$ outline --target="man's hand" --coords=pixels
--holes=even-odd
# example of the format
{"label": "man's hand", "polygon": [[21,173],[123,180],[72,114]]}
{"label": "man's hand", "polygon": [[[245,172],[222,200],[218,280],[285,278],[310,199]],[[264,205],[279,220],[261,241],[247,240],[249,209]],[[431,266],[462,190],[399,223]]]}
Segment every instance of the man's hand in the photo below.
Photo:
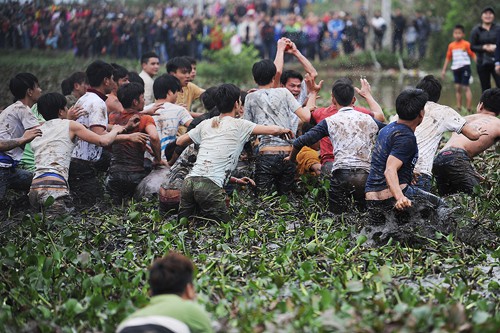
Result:
{"label": "man's hand", "polygon": [[356,92],[362,97],[365,99],[370,96],[371,96],[371,87],[369,83],[366,79],[362,78],[360,80],[361,85],[361,89],[355,87]]}
{"label": "man's hand", "polygon": [[242,185],[246,185],[250,184],[252,186],[256,186],[254,180],[248,177],[244,177],[240,178],[236,178],[236,184]]}
{"label": "man's hand", "polygon": [[411,207],[412,206],[412,202],[406,197],[404,196],[397,200],[395,207],[398,210],[402,210],[405,208]]}
{"label": "man's hand", "polygon": [[25,144],[32,141],[33,139],[42,135],[42,131],[38,128],[32,128],[27,130],[26,130],[21,138],[21,139],[24,145]]}
{"label": "man's hand", "polygon": [[287,44],[287,47],[285,49],[285,53],[291,54],[294,55],[300,52],[297,47],[295,43],[290,40],[289,41]]}
{"label": "man's hand", "polygon": [[125,132],[126,128],[126,127],[119,125],[113,125],[112,131],[114,131],[119,134]]}
{"label": "man's hand", "polygon": [[314,77],[307,73],[304,78],[305,80],[308,93],[315,93],[317,94],[321,89],[323,84],[323,80],[321,80],[317,85]]}
{"label": "man's hand", "polygon": [[287,38],[285,37],[281,37],[277,42],[277,52],[284,52],[287,47],[291,41]]}
{"label": "man's hand", "polygon": [[446,72],[444,69],[441,73],[441,79],[443,80],[445,76]]}
{"label": "man's hand", "polygon": [[163,105],[163,103],[156,103],[151,107],[149,108],[139,112],[141,114],[145,114],[154,115],[158,109],[160,109]]}
{"label": "man's hand", "polygon": [[412,185],[416,185],[418,181],[418,179],[421,175],[422,174],[418,172],[414,172],[412,176],[412,180],[411,183]]}
{"label": "man's hand", "polygon": [[162,159],[160,160],[154,159],[153,162],[153,166],[154,168],[158,168],[165,167],[170,168],[168,161]]}
{"label": "man's hand", "polygon": [[76,120],[80,117],[88,113],[80,106],[76,106],[74,105],[69,109],[68,110],[67,115],[67,119],[70,120]]}
{"label": "man's hand", "polygon": [[314,173],[317,176],[321,175],[321,165],[320,163],[316,163],[314,164],[310,167],[310,171]]}
{"label": "man's hand", "polygon": [[137,143],[146,144],[149,139],[149,137],[147,134],[139,132],[135,132],[137,133],[132,133],[128,135],[128,141],[135,143]]}
{"label": "man's hand", "polygon": [[130,132],[137,128],[139,126],[140,122],[140,116],[136,114],[130,118],[125,126],[125,130],[128,132]]}
{"label": "man's hand", "polygon": [[292,142],[293,144],[294,137],[293,132],[289,129],[285,128],[281,128],[281,134],[279,134],[279,137],[284,140],[291,144]]}

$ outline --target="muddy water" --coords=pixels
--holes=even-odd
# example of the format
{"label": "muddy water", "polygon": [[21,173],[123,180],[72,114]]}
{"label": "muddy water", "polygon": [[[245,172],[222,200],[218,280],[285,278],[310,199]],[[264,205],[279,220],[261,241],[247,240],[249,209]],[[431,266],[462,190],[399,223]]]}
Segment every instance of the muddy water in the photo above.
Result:
{"label": "muddy water", "polygon": [[[355,85],[359,87],[359,81],[360,75],[364,75],[370,83],[374,97],[384,110],[395,110],[395,101],[400,92],[404,89],[410,87],[415,87],[421,78],[427,74],[426,72],[414,73],[410,73],[406,75],[395,72],[390,72],[386,71],[378,73],[369,72],[365,73],[358,71],[351,72],[329,73],[325,73],[324,78],[322,73],[319,74],[324,81],[323,91],[330,91],[333,82],[340,77],[345,76],[350,77],[353,81]],[[441,104],[447,105],[456,109],[455,91],[452,77],[449,75],[442,82],[443,88],[439,102]],[[471,87],[473,100],[472,107],[474,113],[475,107],[480,99],[481,91],[479,81],[475,76]],[[462,106],[465,107],[465,96],[463,96]],[[361,101],[359,101],[360,104],[367,105]],[[323,104],[329,101],[322,101]]]}

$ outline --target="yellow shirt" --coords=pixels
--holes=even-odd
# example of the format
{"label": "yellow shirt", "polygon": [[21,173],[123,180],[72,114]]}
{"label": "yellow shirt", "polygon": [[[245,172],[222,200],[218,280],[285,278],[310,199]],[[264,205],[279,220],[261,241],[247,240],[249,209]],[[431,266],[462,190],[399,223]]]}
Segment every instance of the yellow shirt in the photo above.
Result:
{"label": "yellow shirt", "polygon": [[308,147],[304,146],[296,156],[297,166],[298,171],[300,175],[307,174],[314,174],[310,169],[312,165],[321,163],[319,157],[319,152]]}
{"label": "yellow shirt", "polygon": [[200,96],[205,90],[190,82],[189,82],[186,87],[183,87],[182,91],[178,93],[177,97],[176,104],[184,104],[186,109],[189,111],[191,110],[191,106],[194,100],[198,99]]}

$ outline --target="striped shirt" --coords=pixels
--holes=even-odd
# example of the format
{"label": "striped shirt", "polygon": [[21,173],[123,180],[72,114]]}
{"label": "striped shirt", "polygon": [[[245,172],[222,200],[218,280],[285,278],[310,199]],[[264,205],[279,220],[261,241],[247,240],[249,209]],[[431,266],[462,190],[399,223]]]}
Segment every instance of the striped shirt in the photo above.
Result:
{"label": "striped shirt", "polygon": [[446,60],[452,60],[451,70],[455,70],[471,64],[470,57],[475,58],[475,53],[471,50],[470,43],[464,40],[456,41],[449,44],[446,56]]}

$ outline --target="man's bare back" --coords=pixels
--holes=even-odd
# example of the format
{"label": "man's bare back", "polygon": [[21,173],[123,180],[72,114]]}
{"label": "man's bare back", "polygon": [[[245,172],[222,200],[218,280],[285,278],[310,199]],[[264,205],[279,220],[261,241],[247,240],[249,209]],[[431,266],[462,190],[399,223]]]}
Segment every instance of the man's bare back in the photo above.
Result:
{"label": "man's bare back", "polygon": [[486,135],[481,135],[477,141],[472,141],[470,140],[462,134],[453,133],[452,136],[446,144],[443,150],[450,148],[460,148],[466,150],[466,151],[471,159],[493,145],[500,139],[500,119],[495,116],[494,113],[477,113],[477,114],[466,116],[467,123],[486,132]]}

